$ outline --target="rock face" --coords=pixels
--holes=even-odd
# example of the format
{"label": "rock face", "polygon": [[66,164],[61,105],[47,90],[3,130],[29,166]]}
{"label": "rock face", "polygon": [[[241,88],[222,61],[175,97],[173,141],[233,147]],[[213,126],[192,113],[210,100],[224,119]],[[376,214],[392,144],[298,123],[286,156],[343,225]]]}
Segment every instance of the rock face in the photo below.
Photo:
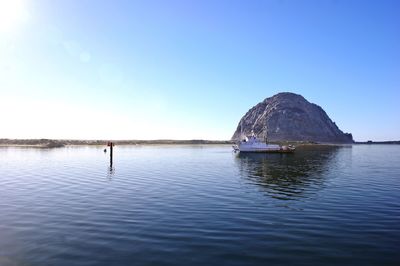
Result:
{"label": "rock face", "polygon": [[266,132],[268,141],[306,141],[330,143],[354,143],[352,135],[348,133],[343,133],[329,117],[321,107],[308,101],[300,95],[292,93],[284,92],[275,95],[259,103],[248,111],[240,121],[234,134],[231,140],[237,140],[246,135],[250,135],[253,131],[259,137],[264,137]]}

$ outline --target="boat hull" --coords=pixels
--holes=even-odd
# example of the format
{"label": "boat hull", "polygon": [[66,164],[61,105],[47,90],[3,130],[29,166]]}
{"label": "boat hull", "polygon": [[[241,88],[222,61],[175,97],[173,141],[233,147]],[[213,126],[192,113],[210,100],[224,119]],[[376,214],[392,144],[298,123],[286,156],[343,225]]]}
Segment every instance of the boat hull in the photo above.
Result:
{"label": "boat hull", "polygon": [[243,153],[294,153],[295,150],[294,149],[292,150],[240,150],[239,148],[238,152]]}
{"label": "boat hull", "polygon": [[234,145],[233,148],[235,152],[248,153],[293,153],[295,150],[295,148],[290,146],[268,145],[269,144],[259,145],[242,145],[238,144],[240,145]]}

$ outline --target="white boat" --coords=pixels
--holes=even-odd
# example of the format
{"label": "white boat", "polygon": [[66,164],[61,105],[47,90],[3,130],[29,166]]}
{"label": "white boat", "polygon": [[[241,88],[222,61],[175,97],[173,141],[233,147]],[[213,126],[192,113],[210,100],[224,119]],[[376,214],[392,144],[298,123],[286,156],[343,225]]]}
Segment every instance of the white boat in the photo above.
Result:
{"label": "white boat", "polygon": [[291,153],[295,151],[295,147],[291,145],[285,146],[283,146],[275,144],[270,144],[265,141],[264,142],[259,139],[254,135],[248,137],[247,136],[237,144],[233,146],[234,151],[237,152],[250,152],[271,153]]}

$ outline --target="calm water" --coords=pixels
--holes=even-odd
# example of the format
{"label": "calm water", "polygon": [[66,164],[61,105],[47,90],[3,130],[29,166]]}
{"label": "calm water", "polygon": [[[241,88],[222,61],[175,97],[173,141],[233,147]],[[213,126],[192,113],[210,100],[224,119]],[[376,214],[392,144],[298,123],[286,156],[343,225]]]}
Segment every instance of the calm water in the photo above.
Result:
{"label": "calm water", "polygon": [[108,169],[108,155],[103,153],[102,148],[90,147],[44,149],[0,148],[0,265],[36,265],[262,265],[400,265],[400,145],[356,145],[348,147],[311,148],[300,150],[294,155],[234,155],[229,146],[146,146],[116,147],[114,169]]}

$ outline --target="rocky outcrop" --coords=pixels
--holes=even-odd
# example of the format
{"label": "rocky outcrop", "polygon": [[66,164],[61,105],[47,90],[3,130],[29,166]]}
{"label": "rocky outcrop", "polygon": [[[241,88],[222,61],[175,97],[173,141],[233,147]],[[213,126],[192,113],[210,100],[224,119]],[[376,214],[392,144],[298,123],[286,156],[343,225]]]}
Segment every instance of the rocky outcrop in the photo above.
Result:
{"label": "rocky outcrop", "polygon": [[277,94],[261,102],[252,108],[242,117],[234,134],[231,140],[236,140],[241,138],[245,135],[249,135],[253,132],[259,137],[267,136],[268,141],[303,141],[333,143],[353,143],[352,135],[348,133],[343,133],[320,106],[309,102],[303,97],[297,94],[285,92]]}

